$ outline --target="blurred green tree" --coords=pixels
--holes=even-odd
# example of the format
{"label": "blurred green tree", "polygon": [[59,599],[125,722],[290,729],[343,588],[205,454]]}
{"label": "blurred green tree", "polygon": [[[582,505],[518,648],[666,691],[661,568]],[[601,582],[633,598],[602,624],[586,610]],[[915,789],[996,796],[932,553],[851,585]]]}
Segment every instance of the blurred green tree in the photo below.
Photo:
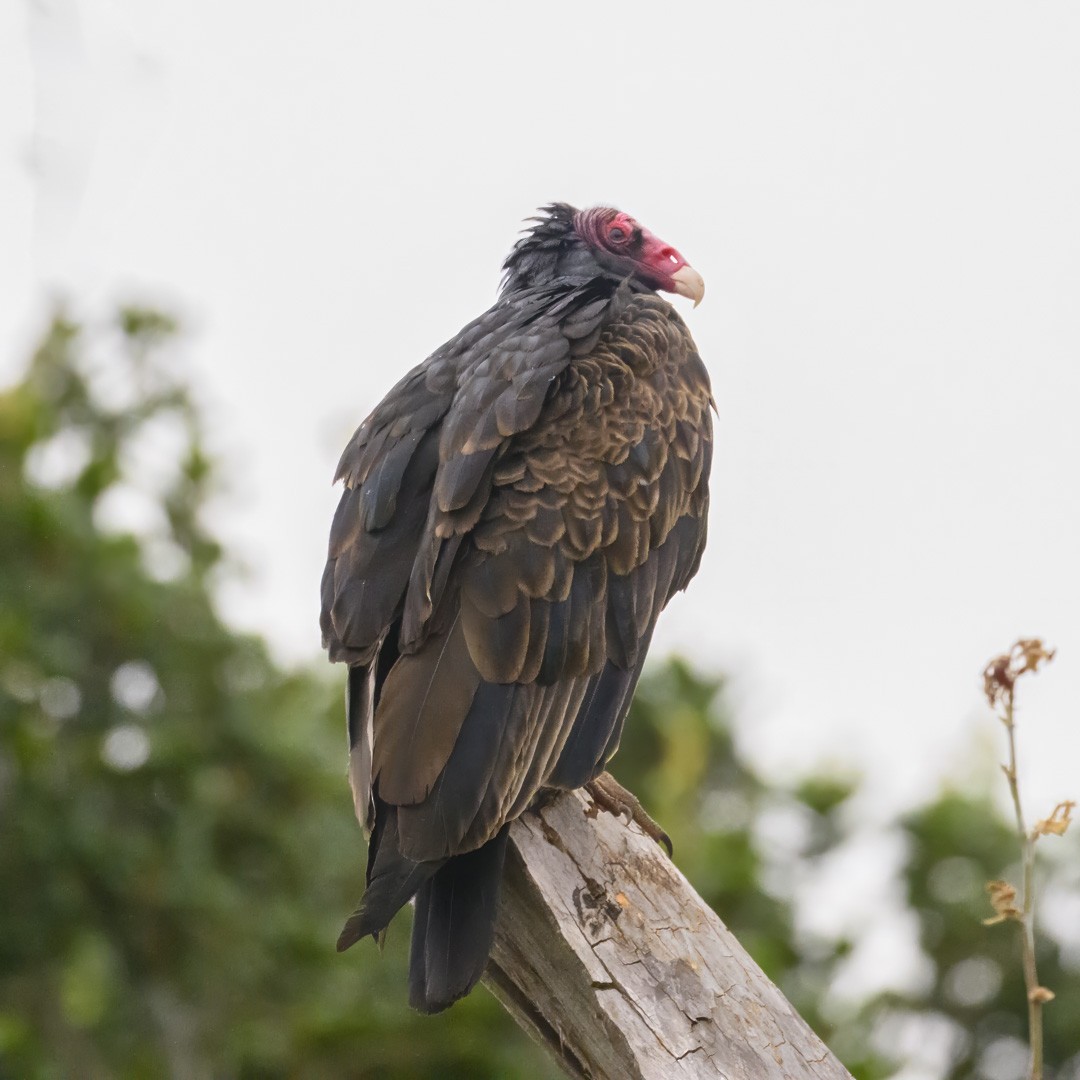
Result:
{"label": "blurred green tree", "polygon": [[[203,447],[198,411],[175,369],[172,321],[153,311],[129,309],[107,327],[79,327],[61,314],[53,320],[23,377],[0,400],[0,1077],[187,1077],[542,1078],[558,1074],[483,990],[436,1018],[418,1017],[404,1004],[408,927],[396,927],[381,958],[373,947],[337,957],[332,943],[361,886],[362,846],[345,783],[339,680],[323,673],[280,671],[259,639],[226,628],[214,611],[213,585],[230,566],[202,520],[218,476]],[[986,798],[950,792],[904,819],[903,887],[931,975],[917,993],[879,993],[853,1006],[832,1004],[829,991],[856,942],[813,938],[799,928],[800,886],[842,848],[853,831],[854,779],[817,774],[790,788],[765,782],[739,752],[719,681],[700,677],[677,660],[651,668],[640,688],[614,769],[672,834],[679,865],[808,1020],[833,1044],[859,1080],[889,1077],[907,1060],[911,1039],[938,1032],[942,1078],[1011,1077],[1025,1014],[1014,936],[979,923],[989,911],[982,885],[1016,859],[1013,833]],[[1062,933],[1041,935],[1040,975],[1059,995],[1047,1010],[1047,1055],[1057,1080],[1080,1078],[1080,1001],[1075,991],[1080,941]],[[1067,911],[1077,888],[1061,861],[1042,891]],[[781,852],[762,835],[766,820],[788,840]]]}
{"label": "blurred green tree", "polygon": [[[404,1004],[405,934],[394,933],[382,964],[374,951],[340,959],[332,949],[341,919],[355,905],[361,880],[362,843],[345,786],[340,690],[331,679],[277,670],[260,640],[228,630],[214,612],[211,585],[224,560],[201,520],[217,478],[203,451],[197,412],[170,364],[171,321],[153,312],[128,310],[110,328],[82,328],[57,315],[20,382],[0,395],[0,1074],[11,1077],[282,1076],[448,1077],[556,1075],[492,999],[482,993],[430,1024]],[[138,536],[122,526],[137,518]]]}

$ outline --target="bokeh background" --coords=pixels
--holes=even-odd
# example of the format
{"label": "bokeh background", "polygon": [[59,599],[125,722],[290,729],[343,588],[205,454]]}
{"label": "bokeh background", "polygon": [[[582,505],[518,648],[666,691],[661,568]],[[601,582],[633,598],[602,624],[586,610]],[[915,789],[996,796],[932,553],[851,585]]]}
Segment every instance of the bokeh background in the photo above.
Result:
{"label": "bokeh background", "polygon": [[[404,925],[384,956],[330,953],[338,921],[356,899],[362,851],[341,776],[340,681],[318,658],[317,586],[335,494],[328,481],[347,435],[396,378],[490,302],[521,219],[549,200],[620,205],[685,253],[708,281],[707,303],[686,315],[712,373],[719,411],[710,547],[698,580],[666,613],[618,768],[675,836],[679,864],[859,1077],[1022,1076],[1023,998],[1012,928],[983,929],[983,883],[1015,862],[999,772],[1000,734],[979,693],[982,664],[1021,635],[1040,634],[1061,650],[1056,664],[1022,687],[1021,748],[1025,799],[1036,816],[1080,789],[1077,693],[1080,650],[1080,318],[1080,10],[1061,4],[755,5],[397,4],[30,0],[0,7],[0,431],[3,569],[0,578],[0,1076],[537,1076],[544,1068],[484,994],[427,1023],[406,1013],[400,967]],[[1041,921],[1055,1077],[1080,1076],[1080,899],[1076,836],[1048,842]]]}

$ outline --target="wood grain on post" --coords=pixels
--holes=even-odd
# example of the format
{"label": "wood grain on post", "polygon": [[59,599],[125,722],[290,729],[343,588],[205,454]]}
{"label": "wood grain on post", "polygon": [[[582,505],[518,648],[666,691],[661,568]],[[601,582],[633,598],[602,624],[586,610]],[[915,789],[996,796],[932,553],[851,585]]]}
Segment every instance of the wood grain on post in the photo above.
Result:
{"label": "wood grain on post", "polygon": [[583,792],[563,794],[538,811],[525,814],[513,825],[494,945],[484,981],[513,1016],[558,1060],[569,1076],[605,1080],[716,1080],[850,1080],[850,1074],[787,1002],[657,844],[634,826],[596,809]]}

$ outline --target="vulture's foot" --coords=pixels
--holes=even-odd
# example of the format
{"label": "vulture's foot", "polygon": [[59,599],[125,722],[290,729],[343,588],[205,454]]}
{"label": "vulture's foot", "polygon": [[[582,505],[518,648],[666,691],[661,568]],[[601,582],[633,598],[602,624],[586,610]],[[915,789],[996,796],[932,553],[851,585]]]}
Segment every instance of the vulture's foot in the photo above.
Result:
{"label": "vulture's foot", "polygon": [[625,814],[640,827],[644,833],[666,848],[669,857],[673,855],[673,847],[670,837],[656,821],[651,818],[635,795],[618,783],[610,773],[604,772],[584,786],[595,804],[592,816],[602,808],[617,817]]}

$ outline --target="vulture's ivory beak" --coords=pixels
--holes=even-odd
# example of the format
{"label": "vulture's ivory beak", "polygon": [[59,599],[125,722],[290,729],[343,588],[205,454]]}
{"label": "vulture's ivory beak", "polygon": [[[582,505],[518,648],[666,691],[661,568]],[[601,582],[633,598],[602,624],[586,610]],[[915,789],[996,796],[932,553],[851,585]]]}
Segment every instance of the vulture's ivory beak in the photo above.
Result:
{"label": "vulture's ivory beak", "polygon": [[693,300],[695,308],[700,303],[704,296],[705,290],[705,284],[701,275],[689,265],[685,265],[672,275],[675,293]]}

